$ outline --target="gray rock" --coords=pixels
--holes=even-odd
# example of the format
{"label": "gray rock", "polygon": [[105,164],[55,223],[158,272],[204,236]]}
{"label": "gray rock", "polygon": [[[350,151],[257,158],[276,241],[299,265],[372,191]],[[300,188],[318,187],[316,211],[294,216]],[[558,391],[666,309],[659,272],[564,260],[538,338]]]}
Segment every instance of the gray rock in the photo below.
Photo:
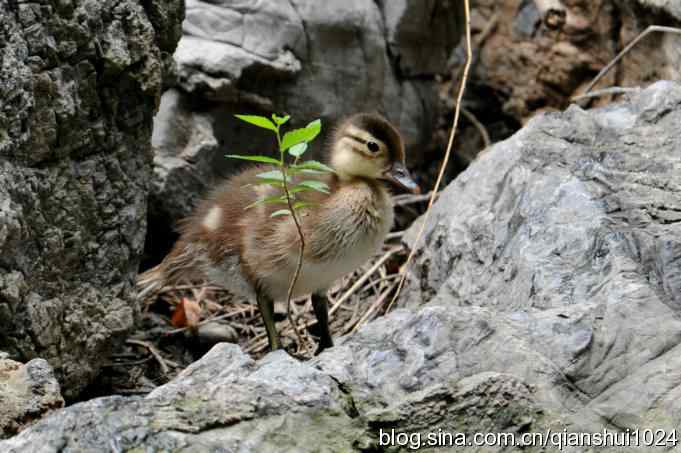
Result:
{"label": "gray rock", "polygon": [[154,160],[154,177],[152,181],[152,197],[150,202],[151,216],[155,218],[165,215],[174,220],[183,217],[198,204],[200,195],[207,191],[212,181],[213,160],[217,157],[218,143],[214,133],[212,120],[208,116],[188,111],[183,105],[182,95],[175,89],[169,89],[162,98],[159,111],[155,118],[152,139],[155,151]]}
{"label": "gray rock", "polygon": [[[516,377],[506,374],[465,372],[467,377],[448,373],[457,366],[453,352],[444,352],[452,342],[443,345],[430,367],[423,366],[423,356],[433,349],[420,341],[407,354],[401,348],[400,333],[415,339],[427,319],[446,329],[450,316],[446,311],[429,309],[419,316],[399,311],[377,329],[366,329],[360,333],[360,340],[343,342],[338,353],[325,353],[312,363],[299,362],[280,350],[255,363],[235,345],[220,344],[175,379],[144,398],[109,397],[78,404],[53,414],[10,440],[0,443],[0,449],[7,452],[34,451],[123,451],[140,448],[150,451],[260,451],[264,452],[305,451],[356,451],[378,446],[380,430],[426,431],[439,423],[456,422],[460,431],[479,429],[518,431],[543,419],[534,401],[533,390]],[[345,362],[349,354],[365,358],[356,364]],[[366,396],[379,387],[375,398]]]}
{"label": "gray rock", "polygon": [[22,429],[52,410],[63,407],[64,401],[60,393],[60,388],[52,369],[44,359],[34,359],[24,365],[6,358],[5,353],[0,353],[0,408],[0,438],[5,438],[15,434]]}
{"label": "gray rock", "polygon": [[3,57],[0,69],[0,347],[18,358],[44,357],[53,365],[67,397],[73,397],[94,377],[113,344],[132,326],[134,317],[133,283],[145,234],[146,197],[151,173],[150,135],[153,117],[161,95],[163,59],[173,52],[183,11],[182,0],[139,2],[135,1],[87,0],[76,2],[1,2],[0,7],[0,53]]}
{"label": "gray rock", "polygon": [[196,333],[198,339],[201,344],[211,347],[218,343],[224,342],[233,343],[238,343],[239,339],[239,334],[235,329],[227,324],[216,322],[211,322],[199,326]]}
{"label": "gray rock", "polygon": [[[274,153],[272,138],[269,134],[238,123],[233,113],[287,112],[293,116],[292,126],[300,126],[315,118],[322,118],[325,131],[330,131],[332,123],[345,115],[361,111],[381,111],[400,127],[412,152],[411,163],[421,160],[420,148],[430,141],[436,117],[437,100],[435,75],[445,70],[448,55],[458,42],[462,30],[460,2],[403,0],[389,1],[356,0],[328,3],[321,7],[315,0],[295,0],[280,2],[254,2],[188,0],[183,37],[174,56],[177,67],[177,91],[166,93],[155,121],[154,142],[157,157],[152,204],[152,220],[159,228],[190,213],[197,199],[215,179],[234,171],[237,166],[223,156],[227,153]],[[316,145],[309,154],[319,158],[321,145]],[[207,142],[192,140],[198,133]],[[206,121],[211,122],[213,138],[205,134],[211,130]],[[173,126],[181,122],[186,126],[178,130]]]}
{"label": "gray rock", "polygon": [[[513,137],[490,148],[442,193],[427,222],[423,242],[414,245],[418,226],[413,226],[404,239],[417,249],[412,275],[399,304],[412,308],[427,302],[461,313],[484,310],[499,323],[514,327],[507,341],[517,337],[532,354],[515,370],[530,383],[559,394],[547,399],[566,404],[589,431],[606,424],[620,428],[644,427],[674,428],[681,406],[673,394],[681,364],[678,359],[681,340],[681,280],[679,227],[681,223],[681,137],[676,133],[681,116],[681,84],[660,81],[638,94],[629,102],[587,112],[573,105],[565,113],[540,115]],[[467,353],[467,361],[488,363],[485,354]],[[550,374],[536,369],[541,363],[553,369]]]}
{"label": "gray rock", "polygon": [[681,3],[675,0],[637,0],[638,3],[646,7],[651,8],[655,10],[659,10],[663,11],[668,14],[672,17],[681,22]]}

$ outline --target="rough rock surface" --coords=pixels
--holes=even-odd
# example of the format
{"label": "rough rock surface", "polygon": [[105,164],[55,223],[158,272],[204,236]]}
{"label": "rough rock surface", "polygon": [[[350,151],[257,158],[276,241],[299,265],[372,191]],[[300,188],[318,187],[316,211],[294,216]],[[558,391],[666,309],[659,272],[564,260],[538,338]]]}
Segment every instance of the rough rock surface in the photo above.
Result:
{"label": "rough rock surface", "polygon": [[[678,429],[680,415],[681,329],[680,312],[681,139],[676,132],[681,116],[681,85],[665,82],[648,88],[632,101],[589,112],[574,106],[564,113],[542,115],[509,140],[493,147],[443,193],[427,226],[426,245],[419,247],[416,271],[401,303],[409,305],[371,323],[310,362],[300,362],[279,351],[255,363],[235,345],[221,344],[171,382],[143,398],[108,397],[78,404],[52,415],[0,445],[2,451],[167,451],[398,451],[381,444],[380,430],[427,434],[439,429],[460,432],[581,432],[635,428]],[[519,451],[515,447],[467,447],[470,452]],[[555,445],[522,449],[529,452],[556,451]],[[626,452],[617,447],[593,451]],[[582,446],[562,450],[583,453]]]}
{"label": "rough rock surface", "polygon": [[[16,453],[24,451],[55,452],[61,449],[77,451],[126,451],[141,447],[147,451],[189,451],[202,452],[235,451],[280,452],[320,451],[339,452],[366,450],[378,447],[379,429],[426,432],[439,423],[455,424],[459,430],[517,431],[544,419],[534,402],[533,391],[519,379],[509,374],[461,372],[455,359],[457,339],[443,332],[451,318],[443,309],[429,309],[417,316],[402,311],[391,317],[392,323],[378,323],[358,335],[359,342],[342,342],[335,354],[324,354],[311,363],[299,362],[283,352],[272,353],[256,364],[235,345],[221,344],[171,382],[143,398],[108,397],[77,404],[48,417],[8,441],[0,443],[3,452]],[[427,342],[439,336],[447,343],[437,345]],[[437,327],[430,333],[423,332],[423,326]],[[424,361],[431,354],[443,360]],[[347,362],[353,357],[359,362]]]}
{"label": "rough rock surface", "polygon": [[[681,84],[660,81],[645,90],[630,101],[587,112],[573,105],[565,113],[540,115],[513,137],[490,148],[442,193],[425,228],[424,241],[418,245],[413,277],[404,291],[400,305],[414,307],[426,302],[443,306],[461,316],[471,316],[471,325],[487,321],[480,313],[493,318],[496,325],[506,326],[531,354],[519,371],[530,383],[554,392],[554,399],[593,428],[601,423],[620,428],[650,427],[677,428],[681,411],[678,376],[681,371],[681,143],[678,127],[681,118]],[[534,374],[537,367],[551,367],[552,373]],[[413,246],[417,226],[405,238]],[[476,353],[469,360],[482,359]]]}
{"label": "rough rock surface", "polygon": [[64,401],[60,393],[60,388],[52,369],[44,359],[33,359],[25,365],[8,359],[0,352],[0,409],[0,438],[5,438],[15,434],[29,424],[51,410],[63,407]]}
{"label": "rough rock surface", "polygon": [[81,0],[76,1],[0,2],[0,241],[0,347],[19,359],[46,358],[53,366],[67,396],[74,396],[96,373],[108,350],[133,324],[134,313],[132,288],[145,235],[146,196],[151,172],[150,137],[153,117],[161,94],[163,61],[173,52],[183,11],[183,1]]}
{"label": "rough rock surface", "polygon": [[457,43],[461,32],[460,2],[437,0],[358,0],[330,2],[323,7],[315,0],[296,0],[277,2],[253,2],[188,0],[184,32],[175,55],[177,70],[176,90],[165,94],[154,128],[155,173],[151,216],[154,234],[159,235],[181,217],[189,215],[197,200],[216,179],[234,170],[234,162],[223,158],[226,153],[274,152],[271,135],[239,123],[233,113],[289,112],[298,126],[321,116],[327,132],[332,122],[342,116],[360,111],[381,111],[400,126],[414,152],[412,162],[420,158],[420,146],[430,141],[437,105],[435,75],[445,70],[448,56]]}

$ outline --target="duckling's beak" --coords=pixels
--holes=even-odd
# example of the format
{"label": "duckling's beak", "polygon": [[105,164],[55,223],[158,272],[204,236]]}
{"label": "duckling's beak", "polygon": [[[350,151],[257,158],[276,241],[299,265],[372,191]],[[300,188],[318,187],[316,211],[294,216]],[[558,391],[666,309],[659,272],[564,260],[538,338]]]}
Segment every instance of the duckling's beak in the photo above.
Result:
{"label": "duckling's beak", "polygon": [[408,170],[402,162],[396,162],[384,173],[385,179],[404,189],[413,193],[420,193],[420,188],[416,182],[413,179]]}

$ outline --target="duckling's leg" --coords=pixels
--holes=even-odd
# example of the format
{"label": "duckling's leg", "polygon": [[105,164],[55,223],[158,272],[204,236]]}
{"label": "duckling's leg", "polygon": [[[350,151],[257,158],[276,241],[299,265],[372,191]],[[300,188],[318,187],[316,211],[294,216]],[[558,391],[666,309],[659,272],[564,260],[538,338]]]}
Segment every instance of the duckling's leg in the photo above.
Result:
{"label": "duckling's leg", "polygon": [[274,301],[262,291],[257,291],[256,296],[257,302],[263,319],[268,337],[270,349],[273,351],[281,347],[276,329],[274,318]]}
{"label": "duckling's leg", "polygon": [[328,306],[326,294],[313,294],[311,297],[313,307],[318,323],[320,334],[320,342],[316,354],[318,354],[325,349],[333,346],[333,340],[329,329],[328,316]]}

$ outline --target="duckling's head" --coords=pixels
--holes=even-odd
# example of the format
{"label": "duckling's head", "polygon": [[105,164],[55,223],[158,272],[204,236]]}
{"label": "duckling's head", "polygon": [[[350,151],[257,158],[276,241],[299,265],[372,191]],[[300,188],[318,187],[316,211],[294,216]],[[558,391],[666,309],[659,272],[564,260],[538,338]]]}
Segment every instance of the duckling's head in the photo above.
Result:
{"label": "duckling's head", "polygon": [[415,183],[405,165],[405,153],[403,141],[398,131],[389,121],[377,114],[360,113],[352,116],[343,121],[335,132],[330,151],[330,163],[342,181],[355,178],[364,178],[388,181],[407,190],[418,193],[420,187]]}

